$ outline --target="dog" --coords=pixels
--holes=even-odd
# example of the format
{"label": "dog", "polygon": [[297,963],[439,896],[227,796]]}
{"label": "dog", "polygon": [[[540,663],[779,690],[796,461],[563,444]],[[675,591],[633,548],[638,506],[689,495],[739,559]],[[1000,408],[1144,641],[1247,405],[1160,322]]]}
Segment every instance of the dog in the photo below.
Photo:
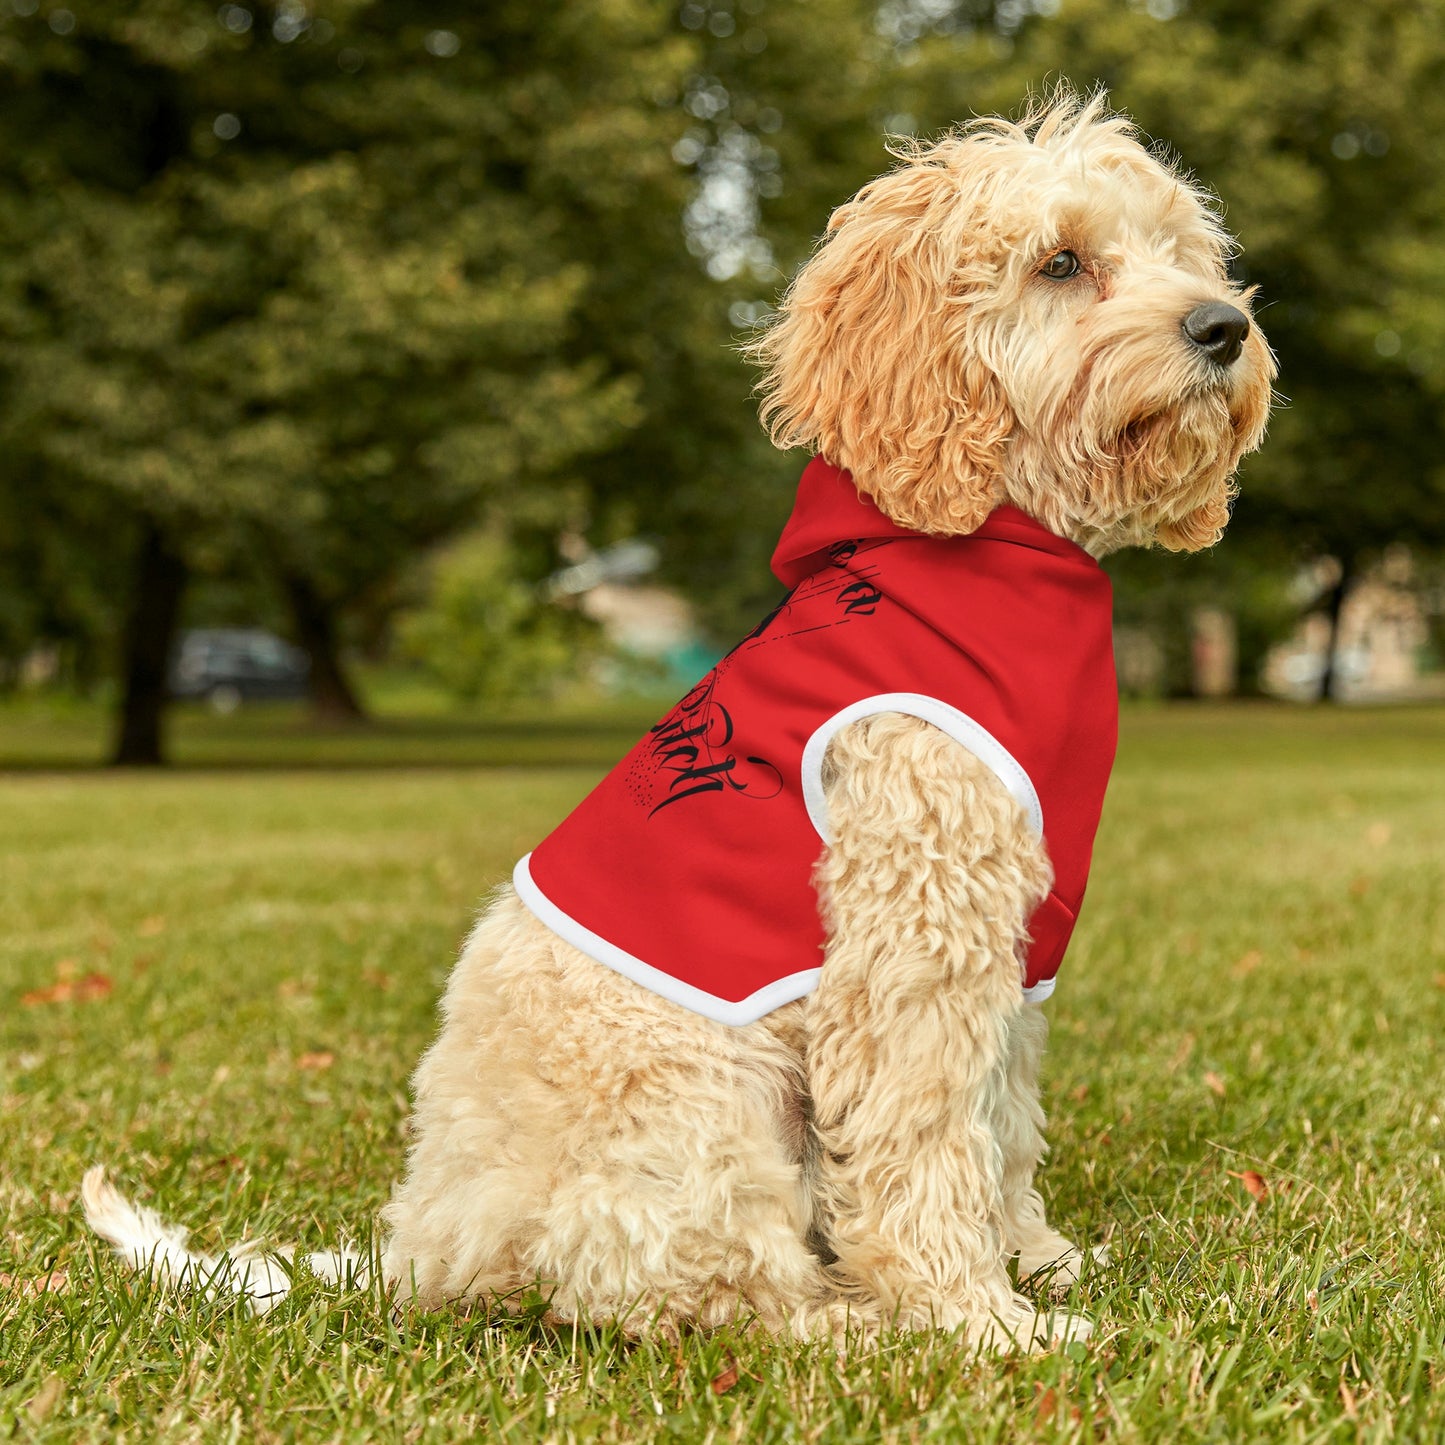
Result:
{"label": "dog", "polygon": [[[814,452],[774,566],[790,588],[786,601],[679,703],[495,896],[472,932],[444,994],[440,1034],[418,1066],[407,1174],[386,1208],[382,1273],[399,1300],[508,1302],[540,1286],[555,1320],[609,1319],[660,1337],[741,1321],[775,1334],[847,1342],[892,1329],[959,1329],[973,1348],[1040,1348],[1088,1335],[1088,1319],[1039,1307],[1009,1277],[1076,1280],[1085,1255],[1049,1225],[1034,1176],[1045,1149],[1038,1083],[1047,995],[1080,903],[1116,732],[1107,584],[1097,559],[1127,544],[1191,551],[1214,544],[1227,524],[1237,463],[1263,439],[1276,366],[1228,265],[1232,244],[1210,199],[1105,103],[1060,89],[1016,120],[977,119],[933,142],[901,145],[895,166],[841,206],[750,352],[763,369],[762,416],[776,445]],[[96,1168],[83,1190],[89,1222],[134,1263],[201,1274],[268,1304],[286,1285],[266,1263],[202,1260],[153,1215],[129,1206]]]}

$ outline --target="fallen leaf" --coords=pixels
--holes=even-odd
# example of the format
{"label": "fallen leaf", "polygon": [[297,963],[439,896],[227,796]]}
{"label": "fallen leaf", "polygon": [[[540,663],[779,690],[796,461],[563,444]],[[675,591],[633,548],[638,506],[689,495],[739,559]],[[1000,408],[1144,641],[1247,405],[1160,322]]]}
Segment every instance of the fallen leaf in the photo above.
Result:
{"label": "fallen leaf", "polygon": [[1240,1172],[1228,1171],[1230,1177],[1237,1179],[1251,1196],[1257,1200],[1263,1200],[1269,1192],[1269,1186],[1267,1182],[1256,1170],[1246,1170]]}
{"label": "fallen leaf", "polygon": [[1070,1098],[1076,1102],[1081,1103],[1087,1099],[1089,1091],[1089,1085],[1086,1083],[1082,1083],[1070,1092]]}
{"label": "fallen leaf", "polygon": [[334,1054],[329,1051],[314,1051],[302,1054],[295,1060],[295,1067],[300,1070],[321,1071],[328,1069],[335,1063]]}
{"label": "fallen leaf", "polygon": [[1433,983],[1436,988],[1445,989],[1445,972],[1437,972],[1433,978]]}
{"label": "fallen leaf", "polygon": [[362,981],[382,992],[389,991],[393,985],[393,979],[391,975],[383,970],[369,968],[363,970],[361,974]]}
{"label": "fallen leaf", "polygon": [[25,1298],[34,1298],[47,1294],[59,1294],[69,1291],[68,1271],[62,1268],[41,1276],[25,1277],[0,1271],[0,1290],[13,1289]]}
{"label": "fallen leaf", "polygon": [[1055,1419],[1057,1410],[1057,1394],[1053,1388],[1044,1388],[1037,1398],[1035,1414],[1035,1425],[1042,1427],[1053,1423]]}
{"label": "fallen leaf", "polygon": [[1257,949],[1251,949],[1241,956],[1237,962],[1233,965],[1232,972],[1235,977],[1246,977],[1261,965],[1263,961],[1263,953]]}
{"label": "fallen leaf", "polygon": [[1219,1097],[1224,1098],[1226,1094],[1226,1085],[1224,1080],[1217,1072],[1209,1071],[1203,1075],[1203,1081],[1207,1087]]}
{"label": "fallen leaf", "polygon": [[739,1378],[739,1373],[736,1361],[730,1357],[728,1367],[711,1380],[711,1389],[714,1394],[719,1396],[726,1393],[736,1386]]}
{"label": "fallen leaf", "polygon": [[25,1007],[32,1007],[44,1004],[67,1001],[73,994],[73,985],[67,981],[62,981],[48,987],[29,991],[21,995],[20,1004]]}
{"label": "fallen leaf", "polygon": [[156,937],[165,931],[166,925],[166,920],[163,916],[158,915],[144,918],[137,927],[137,934],[142,937]]}
{"label": "fallen leaf", "polygon": [[1387,822],[1382,821],[1371,824],[1365,833],[1365,839],[1373,847],[1382,847],[1389,842],[1392,834],[1391,825]]}
{"label": "fallen leaf", "polygon": [[1372,880],[1364,876],[1358,876],[1350,882],[1348,890],[1351,895],[1356,898],[1362,898],[1369,892],[1372,885]]}
{"label": "fallen leaf", "polygon": [[91,1001],[108,996],[113,990],[113,983],[109,976],[98,973],[91,973],[80,979],[64,978],[45,988],[29,991],[21,996],[21,1005],[27,1007],[73,1001]]}

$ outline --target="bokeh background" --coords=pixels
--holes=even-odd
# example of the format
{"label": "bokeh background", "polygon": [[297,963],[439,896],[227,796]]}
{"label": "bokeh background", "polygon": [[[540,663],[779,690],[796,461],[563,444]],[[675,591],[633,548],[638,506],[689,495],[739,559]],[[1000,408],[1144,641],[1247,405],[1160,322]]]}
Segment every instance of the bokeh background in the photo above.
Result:
{"label": "bokeh background", "polygon": [[[1353,702],[1440,696],[1445,542],[1445,6],[1424,0],[708,0],[496,0],[461,5],[348,0],[250,5],[180,0],[0,0],[0,720],[0,753],[11,761],[162,760],[175,693],[259,726],[476,710],[683,686],[775,597],[766,562],[803,459],[774,453],[760,433],[740,341],[763,319],[837,203],[887,165],[886,135],[931,134],[972,113],[1011,109],[1051,80],[1100,85],[1222,198],[1280,368],[1281,406],[1223,546],[1200,558],[1132,554],[1114,559],[1122,686],[1138,696],[1257,694]],[[257,698],[305,691],[306,701],[260,705]]]}

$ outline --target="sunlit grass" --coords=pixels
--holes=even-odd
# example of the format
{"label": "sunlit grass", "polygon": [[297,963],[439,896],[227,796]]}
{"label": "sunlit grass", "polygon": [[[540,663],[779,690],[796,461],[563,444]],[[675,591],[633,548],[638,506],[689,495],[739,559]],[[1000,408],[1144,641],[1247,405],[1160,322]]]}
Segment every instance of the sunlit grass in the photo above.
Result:
{"label": "sunlit grass", "polygon": [[[831,1352],[721,1336],[676,1351],[452,1312],[397,1320],[367,1291],[334,1292],[308,1280],[269,1318],[152,1292],[89,1245],[75,1216],[76,1187],[85,1164],[106,1159],[136,1196],[193,1226],[202,1247],[253,1232],[321,1247],[346,1232],[363,1240],[403,1159],[406,1074],[432,1031],[434,1002],[458,942],[483,895],[632,738],[647,712],[623,707],[607,718],[403,726],[361,758],[279,714],[270,732],[198,719],[192,761],[272,763],[265,771],[195,770],[155,777],[41,771],[0,781],[0,1436],[56,1440],[881,1439],[1201,1441],[1445,1439],[1445,1087],[1445,713],[1253,709],[1130,711],[1082,925],[1050,1013],[1056,1027],[1045,1086],[1055,1148],[1045,1184],[1059,1225],[1082,1239],[1110,1238],[1113,1259],[1084,1283],[1078,1303],[1100,1322],[1096,1341],[1065,1356],[976,1363],[954,1339],[906,1339],[840,1365]],[[353,767],[292,771],[301,758]],[[0,716],[0,746],[24,751]]]}

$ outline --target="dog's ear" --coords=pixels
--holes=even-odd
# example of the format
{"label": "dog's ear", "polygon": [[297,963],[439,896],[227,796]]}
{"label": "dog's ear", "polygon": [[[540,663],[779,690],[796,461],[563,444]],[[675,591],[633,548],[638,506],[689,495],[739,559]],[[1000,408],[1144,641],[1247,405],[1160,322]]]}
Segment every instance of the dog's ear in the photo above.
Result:
{"label": "dog's ear", "polygon": [[968,142],[955,141],[934,147],[872,183],[833,215],[827,236],[795,278],[769,328],[747,350],[764,367],[762,416],[776,446],[808,446],[851,472],[857,484],[895,521],[921,531],[958,534],[974,531],[1003,499],[1001,459],[1014,423],[1000,384],[981,354],[969,282],[970,240],[960,201],[967,181],[956,161]]}

